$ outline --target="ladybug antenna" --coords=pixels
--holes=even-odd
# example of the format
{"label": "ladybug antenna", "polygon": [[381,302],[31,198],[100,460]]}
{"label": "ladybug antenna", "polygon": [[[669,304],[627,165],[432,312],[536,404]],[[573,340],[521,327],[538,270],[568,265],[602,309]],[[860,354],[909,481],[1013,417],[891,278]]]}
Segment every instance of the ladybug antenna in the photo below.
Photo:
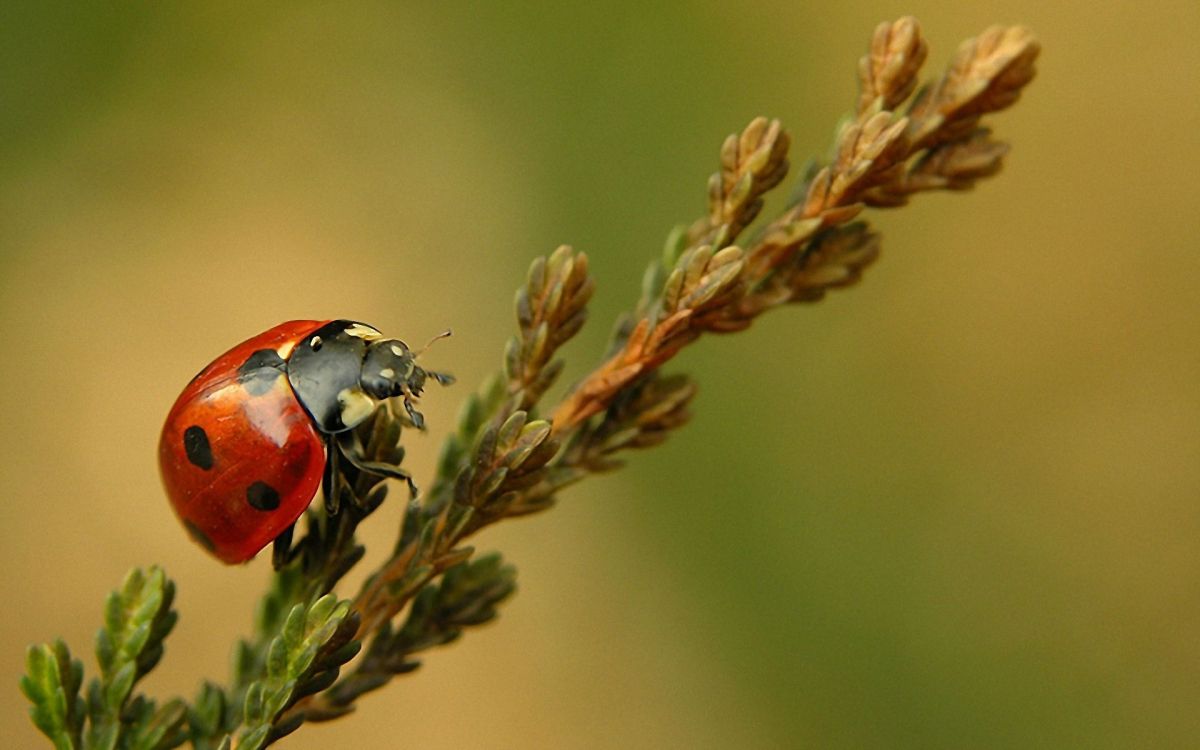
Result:
{"label": "ladybug antenna", "polygon": [[441,339],[450,337],[452,334],[452,330],[448,329],[443,332],[438,334],[433,337],[419,350],[414,353],[414,359],[418,359],[436,342]]}
{"label": "ladybug antenna", "polygon": [[[441,339],[452,336],[452,331],[448,329],[443,332],[432,337],[421,349],[414,353],[414,360],[418,359],[436,342]],[[425,370],[425,375],[444,386],[449,385],[455,382],[454,376],[448,374]]]}

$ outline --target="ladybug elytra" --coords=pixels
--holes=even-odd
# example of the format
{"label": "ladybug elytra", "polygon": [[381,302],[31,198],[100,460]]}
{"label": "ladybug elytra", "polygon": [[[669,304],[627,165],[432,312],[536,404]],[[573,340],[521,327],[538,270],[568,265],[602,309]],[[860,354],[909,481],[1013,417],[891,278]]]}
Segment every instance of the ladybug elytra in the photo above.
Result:
{"label": "ladybug elytra", "polygon": [[398,467],[365,460],[351,430],[368,419],[385,399],[402,396],[405,410],[415,427],[423,428],[423,418],[413,405],[429,378],[447,385],[451,376],[424,370],[416,364],[417,356],[401,340],[387,339],[374,327],[348,320],[286,322],[249,339],[217,358],[190,381],[170,411],[159,440],[159,465],[168,498],[191,537],[216,557],[229,564],[246,562],[274,540],[277,561],[287,552],[293,526],[323,486],[327,513],[337,513],[335,484],[339,461],[344,459],[366,473],[403,479],[415,493],[410,477]]}

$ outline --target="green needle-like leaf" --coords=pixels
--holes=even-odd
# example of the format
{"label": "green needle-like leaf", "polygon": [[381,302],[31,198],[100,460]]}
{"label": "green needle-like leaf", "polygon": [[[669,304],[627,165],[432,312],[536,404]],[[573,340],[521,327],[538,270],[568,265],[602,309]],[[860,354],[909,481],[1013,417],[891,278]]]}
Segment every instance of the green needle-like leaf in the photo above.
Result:
{"label": "green needle-like leaf", "polygon": [[349,601],[338,601],[334,595],[327,594],[306,605],[297,603],[287,614],[278,635],[270,641],[267,651],[265,675],[247,685],[243,702],[241,726],[233,733],[238,749],[262,747],[298,727],[303,718],[283,717],[284,712],[299,699],[333,683],[341,666],[358,653],[357,645],[352,639],[357,629],[357,617],[352,615]]}
{"label": "green needle-like leaf", "polygon": [[53,645],[32,646],[27,650],[26,673],[20,680],[21,690],[31,702],[30,714],[34,723],[53,743],[58,750],[75,750],[81,747],[81,735],[86,707],[79,693],[82,677],[82,663],[72,657],[65,643],[58,639]]}
{"label": "green needle-like leaf", "polygon": [[[162,642],[174,625],[177,616],[171,609],[175,587],[160,568],[152,567],[147,572],[136,568],[128,574],[120,589],[111,593],[106,601],[104,626],[96,635],[96,654],[101,674],[90,682],[88,690],[88,714],[90,726],[84,737],[86,748],[115,748],[122,745],[125,735],[149,737],[149,724],[175,718],[158,716],[152,711],[128,712],[135,684],[156,665],[162,653]],[[172,724],[168,720],[160,739],[173,737]]]}

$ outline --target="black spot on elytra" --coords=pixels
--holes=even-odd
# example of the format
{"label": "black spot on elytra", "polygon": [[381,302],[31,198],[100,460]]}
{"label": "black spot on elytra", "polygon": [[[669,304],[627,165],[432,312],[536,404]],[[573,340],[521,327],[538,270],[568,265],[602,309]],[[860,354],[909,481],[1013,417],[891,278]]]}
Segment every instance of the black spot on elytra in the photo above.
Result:
{"label": "black spot on elytra", "polygon": [[183,436],[183,444],[186,456],[192,464],[206,471],[213,467],[213,457],[209,440],[205,430],[196,424],[185,429]]}
{"label": "black spot on elytra", "polygon": [[277,490],[266,483],[261,481],[257,481],[248,487],[246,493],[247,501],[252,508],[261,511],[273,511],[279,507],[280,499]]}
{"label": "black spot on elytra", "polygon": [[190,520],[184,519],[183,523],[188,534],[197,542],[211,553],[215,553],[216,549],[215,545],[209,536]]}
{"label": "black spot on elytra", "polygon": [[274,384],[275,380],[283,374],[286,368],[286,363],[274,349],[262,349],[254,352],[238,369],[238,380],[252,397],[262,395],[269,391]]}

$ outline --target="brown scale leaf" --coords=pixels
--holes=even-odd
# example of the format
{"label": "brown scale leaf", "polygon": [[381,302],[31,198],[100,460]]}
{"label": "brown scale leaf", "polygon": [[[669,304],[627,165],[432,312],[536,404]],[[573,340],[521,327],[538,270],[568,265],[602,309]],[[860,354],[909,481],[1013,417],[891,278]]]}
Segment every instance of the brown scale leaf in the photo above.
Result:
{"label": "brown scale leaf", "polygon": [[1016,102],[1022,89],[1035,75],[1035,62],[1041,47],[1030,30],[1020,26],[992,26],[977,37],[966,41],[960,46],[948,70],[938,83],[920,94],[910,111],[910,138],[916,147],[921,148],[961,137],[973,130],[982,115],[1004,109]]}
{"label": "brown scale leaf", "polygon": [[594,290],[594,283],[589,273],[587,255],[563,245],[547,258],[539,258],[531,265],[525,285],[518,290],[515,302],[519,331],[508,343],[505,353],[505,372],[509,382],[509,392],[518,398],[513,409],[529,410],[552,384],[561,370],[562,364],[551,360],[559,348],[575,335],[586,321],[588,303]]}
{"label": "brown scale leaf", "polygon": [[1010,151],[1008,144],[992,139],[990,130],[983,127],[964,140],[946,144],[930,151],[916,163],[906,178],[920,185],[919,189],[941,188],[955,190],[971,189],[977,180],[994,175],[1001,169],[1003,157]]}
{"label": "brown scale leaf", "polygon": [[591,472],[609,471],[623,466],[623,461],[616,457],[621,451],[650,447],[664,442],[672,431],[684,425],[690,418],[689,406],[697,391],[695,384],[685,375],[660,376],[656,374],[642,380],[628,390],[623,397],[608,407],[602,419],[592,426],[583,430],[568,447],[556,463],[572,470],[560,476],[570,482],[579,478],[578,471]]}
{"label": "brown scale leaf", "polygon": [[922,36],[919,24],[915,18],[907,16],[894,21],[882,23],[876,28],[871,41],[868,54],[860,59],[859,66],[860,96],[857,110],[860,114],[868,112],[876,105],[883,110],[894,110],[912,94],[917,84],[917,75],[928,54],[928,48]]}
{"label": "brown scale leaf", "polygon": [[851,286],[860,279],[862,271],[878,258],[880,247],[880,235],[870,230],[866,222],[857,222],[828,230],[819,237],[799,261],[795,269],[785,274],[790,302],[810,302],[820,300],[828,289]]}
{"label": "brown scale leaf", "polygon": [[743,250],[733,245],[716,251],[708,244],[684,251],[664,283],[660,304],[650,317],[641,319],[629,334],[620,350],[578,385],[557,409],[552,420],[555,432],[562,432],[603,411],[617,394],[645,372],[654,369],[671,358],[683,347],[695,340],[703,330],[736,330],[722,321],[722,310],[732,309],[732,302],[742,294],[741,278],[745,267]]}
{"label": "brown scale leaf", "polygon": [[1001,170],[1004,156],[1010,151],[1008,144],[993,139],[988,128],[980,128],[963,139],[940,145],[928,151],[914,163],[901,179],[869,191],[864,196],[864,202],[875,207],[893,207],[904,205],[913,193],[934,190],[969,190],[980,179],[992,176]]}
{"label": "brown scale leaf", "polygon": [[751,223],[761,210],[763,203],[760,196],[780,183],[788,171],[787,153],[791,139],[782,128],[780,121],[760,117],[751,121],[741,133],[728,136],[722,146],[720,154],[721,169],[712,175],[709,182],[709,215],[707,221],[693,228],[694,243],[715,241],[714,233],[724,227],[726,244],[733,242],[743,229]]}
{"label": "brown scale leaf", "polygon": [[815,216],[829,209],[850,204],[863,189],[892,180],[903,168],[903,163],[909,152],[906,137],[907,119],[895,117],[891,112],[881,111],[863,120],[849,123],[839,135],[837,155],[825,181],[818,185],[814,180],[815,193],[811,188],[803,213],[807,217]]}
{"label": "brown scale leaf", "polygon": [[499,515],[492,502],[512,491],[537,482],[537,476],[530,478],[543,468],[558,449],[551,437],[551,425],[544,420],[529,421],[526,412],[516,411],[498,427],[494,426],[487,429],[477,444],[471,465],[460,474],[455,489],[455,502],[461,506],[471,507],[477,511],[470,528],[478,528]]}

